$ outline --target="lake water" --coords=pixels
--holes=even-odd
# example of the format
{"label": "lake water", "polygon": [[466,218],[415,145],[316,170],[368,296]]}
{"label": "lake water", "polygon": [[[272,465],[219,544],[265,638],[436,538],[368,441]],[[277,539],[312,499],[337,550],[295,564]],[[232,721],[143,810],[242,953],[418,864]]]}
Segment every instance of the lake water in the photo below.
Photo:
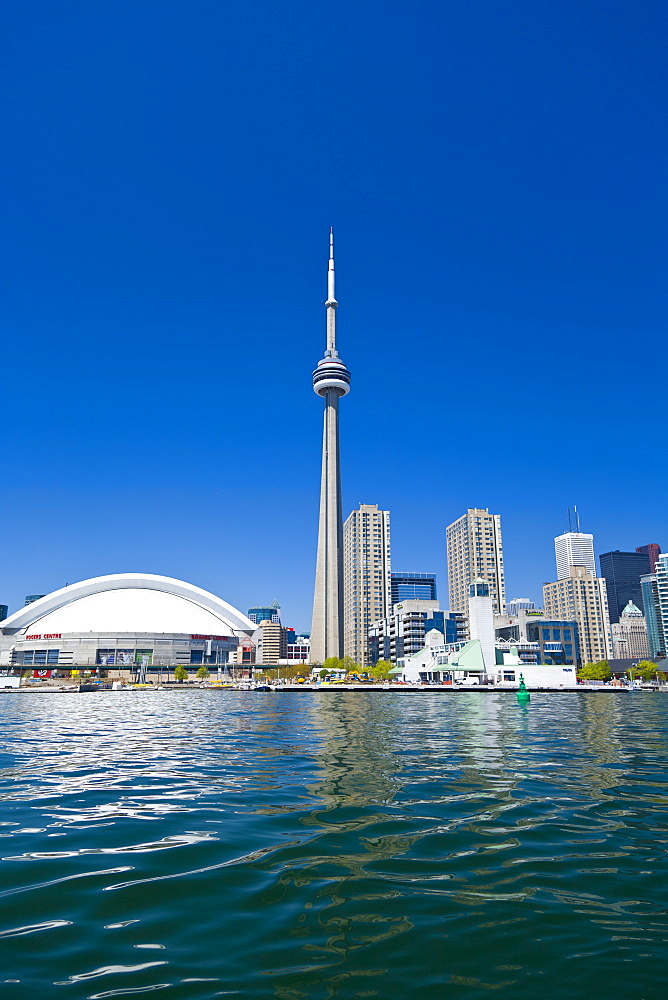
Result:
{"label": "lake water", "polygon": [[529,708],[519,707],[513,694],[356,692],[280,693],[188,691],[1,695],[0,995],[3,999],[145,997],[185,1000],[224,996],[294,1000],[526,998],[662,998],[668,995],[668,792],[668,696],[650,693],[534,694]]}

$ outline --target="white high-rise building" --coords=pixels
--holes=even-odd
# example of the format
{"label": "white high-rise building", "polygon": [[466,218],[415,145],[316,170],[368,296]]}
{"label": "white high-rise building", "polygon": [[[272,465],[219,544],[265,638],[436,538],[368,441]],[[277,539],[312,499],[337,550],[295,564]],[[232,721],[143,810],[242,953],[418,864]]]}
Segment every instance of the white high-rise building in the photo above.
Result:
{"label": "white high-rise building", "polygon": [[376,504],[360,504],[359,510],[352,511],[344,525],[344,653],[362,666],[369,665],[369,653],[368,632],[371,624],[387,617],[390,612],[391,575],[390,550],[390,511],[381,511]]}
{"label": "white high-rise building", "polygon": [[606,582],[604,578],[597,578],[583,567],[578,565],[570,567],[568,578],[544,584],[543,588],[545,620],[550,620],[567,622],[577,621],[581,659],[582,663],[598,662],[611,656],[609,615],[608,611]]}
{"label": "white high-rise building", "polygon": [[619,622],[611,625],[613,651],[614,658],[647,658],[650,654],[648,635],[645,618],[638,607],[630,600],[620,616]]}
{"label": "white high-rise building", "polygon": [[487,583],[495,614],[504,613],[506,601],[500,516],[489,513],[488,509],[469,508],[465,514],[446,528],[446,538],[449,586],[449,603],[451,611],[468,614],[469,587],[477,577]]}
{"label": "white high-rise building", "polygon": [[318,544],[312,621],[310,655],[312,663],[322,663],[329,656],[341,657],[343,642],[343,574],[342,519],[338,413],[339,399],[350,391],[350,373],[338,355],[336,339],[336,311],[333,236],[330,230],[330,251],[328,268],[327,329],[327,345],[324,356],[313,373],[313,387],[315,392],[324,399],[324,416]]}
{"label": "white high-rise building", "polygon": [[555,538],[554,540],[558,580],[568,579],[570,575],[570,568],[576,566],[582,566],[592,577],[596,577],[593,535],[586,533],[569,531]]}

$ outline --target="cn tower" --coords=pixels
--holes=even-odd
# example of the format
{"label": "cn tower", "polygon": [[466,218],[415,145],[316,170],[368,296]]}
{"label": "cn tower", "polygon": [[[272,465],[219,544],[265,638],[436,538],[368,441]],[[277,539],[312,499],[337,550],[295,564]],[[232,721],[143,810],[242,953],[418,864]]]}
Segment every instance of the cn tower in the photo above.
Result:
{"label": "cn tower", "polygon": [[341,657],[343,652],[343,542],[339,434],[339,398],[347,394],[350,387],[350,373],[338,355],[336,343],[336,316],[338,304],[335,297],[335,280],[333,234],[331,229],[328,271],[328,296],[325,304],[327,321],[327,343],[325,352],[313,374],[313,387],[315,392],[324,399],[324,417],[320,503],[316,572],[311,635],[310,658],[312,663],[323,663],[327,657]]}

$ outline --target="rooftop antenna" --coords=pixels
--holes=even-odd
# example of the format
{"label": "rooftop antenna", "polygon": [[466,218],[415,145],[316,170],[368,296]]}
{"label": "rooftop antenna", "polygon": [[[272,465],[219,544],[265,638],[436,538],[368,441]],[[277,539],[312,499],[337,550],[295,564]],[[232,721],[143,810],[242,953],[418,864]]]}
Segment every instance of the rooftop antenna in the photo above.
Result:
{"label": "rooftop antenna", "polygon": [[573,508],[576,520],[576,529],[577,533],[581,533],[579,515],[577,511],[577,508],[574,504],[574,508]]}

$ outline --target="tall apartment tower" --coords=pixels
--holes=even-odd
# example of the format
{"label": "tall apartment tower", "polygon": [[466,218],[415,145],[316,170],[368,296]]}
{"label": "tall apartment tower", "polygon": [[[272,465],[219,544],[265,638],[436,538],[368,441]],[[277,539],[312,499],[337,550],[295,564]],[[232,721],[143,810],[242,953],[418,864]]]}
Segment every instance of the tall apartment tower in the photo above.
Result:
{"label": "tall apartment tower", "polygon": [[389,615],[391,608],[390,516],[388,511],[379,510],[376,504],[360,504],[359,510],[353,510],[345,522],[343,534],[344,589],[344,654],[363,666],[370,664],[368,630],[372,623]]}
{"label": "tall apartment tower", "polygon": [[586,533],[569,531],[555,538],[554,541],[558,580],[568,579],[570,575],[570,568],[576,566],[584,567],[592,577],[596,577],[593,535]]}
{"label": "tall apartment tower", "polygon": [[488,509],[469,508],[465,514],[446,528],[446,536],[449,588],[449,603],[451,611],[468,614],[469,589],[474,580],[481,579],[488,585],[494,613],[501,614],[505,612],[506,601],[500,516],[489,513]]}
{"label": "tall apartment tower", "polygon": [[[658,578],[658,572],[641,577],[644,613],[648,637],[650,658],[662,658],[666,655],[668,643],[665,642],[668,632],[668,615],[664,618],[660,600]],[[664,578],[668,582],[668,561],[664,565]],[[657,561],[657,571],[661,568],[662,560],[668,560],[668,555]],[[668,605],[664,609],[668,613]],[[668,590],[665,595],[668,597]]]}
{"label": "tall apartment tower", "polygon": [[326,350],[312,375],[314,392],[324,399],[324,414],[318,539],[310,650],[311,663],[321,663],[330,656],[340,657],[342,652],[343,608],[342,511],[339,441],[339,399],[348,393],[350,388],[350,373],[338,354],[336,335],[336,319],[338,303],[335,297],[335,281],[333,235],[330,230],[330,248],[328,270],[328,295],[326,303],[327,329]]}
{"label": "tall apartment tower", "polygon": [[545,620],[575,621],[578,627],[581,657],[584,664],[611,658],[610,627],[605,579],[597,577],[581,565],[570,566],[568,577],[551,583],[544,584],[543,588]]}

